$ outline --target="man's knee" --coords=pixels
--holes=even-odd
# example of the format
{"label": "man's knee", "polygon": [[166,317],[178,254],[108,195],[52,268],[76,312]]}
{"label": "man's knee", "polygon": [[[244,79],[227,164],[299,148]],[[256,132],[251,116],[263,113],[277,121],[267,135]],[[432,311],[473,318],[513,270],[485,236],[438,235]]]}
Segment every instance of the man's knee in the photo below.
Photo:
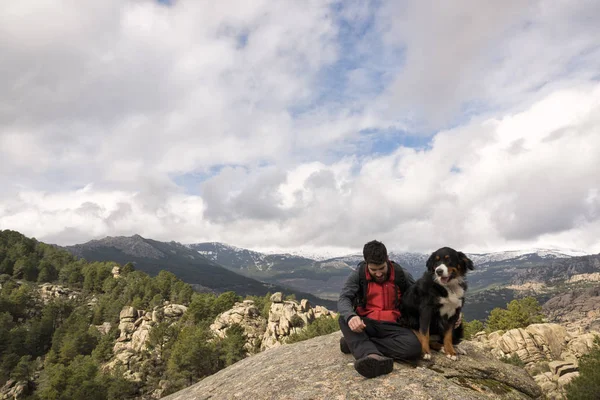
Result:
{"label": "man's knee", "polygon": [[416,336],[417,335],[412,335],[411,339],[409,341],[408,346],[408,350],[407,359],[412,360],[414,360],[420,358],[422,353],[422,347],[420,342]]}
{"label": "man's knee", "polygon": [[402,358],[406,360],[414,360],[420,358],[422,351],[421,343],[415,334],[411,331],[402,337],[403,346]]}

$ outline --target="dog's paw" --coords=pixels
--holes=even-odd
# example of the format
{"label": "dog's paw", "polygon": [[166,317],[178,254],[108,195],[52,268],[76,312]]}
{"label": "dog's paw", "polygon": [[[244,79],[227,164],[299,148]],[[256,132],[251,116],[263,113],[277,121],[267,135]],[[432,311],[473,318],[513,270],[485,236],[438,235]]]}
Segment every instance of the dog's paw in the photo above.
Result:
{"label": "dog's paw", "polygon": [[[444,354],[446,354],[446,357],[454,361],[458,360],[458,357],[456,353],[452,354],[450,354],[446,353],[445,349],[443,347],[440,351]],[[460,354],[463,354],[459,348],[455,347],[455,351]],[[464,354],[466,354],[465,352]]]}
{"label": "dog's paw", "polygon": [[424,353],[422,357],[423,359],[424,360],[430,360],[431,358],[431,354],[429,353],[425,353],[425,355]]}

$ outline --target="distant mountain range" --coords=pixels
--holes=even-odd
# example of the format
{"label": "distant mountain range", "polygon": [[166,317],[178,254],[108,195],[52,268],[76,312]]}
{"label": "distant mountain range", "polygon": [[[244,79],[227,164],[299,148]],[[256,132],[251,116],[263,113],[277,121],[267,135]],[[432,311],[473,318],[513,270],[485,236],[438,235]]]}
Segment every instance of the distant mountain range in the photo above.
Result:
{"label": "distant mountain range", "polygon": [[151,275],[155,275],[164,270],[174,273],[177,277],[194,286],[196,290],[218,292],[233,291],[241,295],[263,295],[280,291],[287,295],[295,294],[298,299],[305,298],[315,305],[319,304],[331,309],[336,309],[336,302],[319,298],[310,293],[278,284],[262,282],[234,272],[205,257],[189,247],[176,242],[162,242],[144,238],[138,235],[128,237],[108,237],[98,240],[93,240],[87,243],[63,247],[68,251],[77,256],[90,261],[114,261],[121,264],[133,263],[136,269],[143,271]]}
{"label": "distant mountain range", "polygon": [[[231,270],[263,281],[282,284],[299,289],[305,290],[325,298],[335,299],[349,273],[362,259],[361,253],[326,259],[316,259],[290,254],[266,254],[217,242],[207,242],[187,245],[191,249],[195,250],[205,257]],[[482,290],[487,288],[508,285],[517,271],[541,265],[556,260],[567,260],[576,255],[583,255],[583,252],[546,249],[534,249],[527,251],[511,251],[467,254],[475,264],[476,270],[469,273],[469,284],[472,291]],[[421,276],[425,269],[425,264],[430,254],[391,251],[389,256],[409,271],[415,279]]]}
{"label": "distant mountain range", "polygon": [[[109,237],[65,248],[71,252],[90,261],[104,261],[113,260],[120,263],[134,262],[136,268],[155,275],[162,269],[172,272],[198,289],[219,292],[230,290],[240,294],[262,295],[268,292],[282,291],[286,294],[295,294],[297,298],[306,298],[314,304],[321,304],[330,309],[336,309],[336,300],[345,281],[350,273],[362,259],[361,253],[324,259],[311,258],[306,255],[282,254],[267,254],[218,242],[209,242],[184,245],[176,242],[160,242],[135,235],[131,237]],[[475,263],[475,270],[468,274],[469,288],[465,313],[469,319],[485,319],[490,310],[496,307],[504,307],[512,299],[528,294],[534,295],[542,302],[564,289],[572,275],[578,274],[600,272],[600,255],[585,255],[581,252],[550,249],[534,249],[525,251],[511,251],[484,253],[466,253]],[[422,275],[429,254],[391,251],[390,258],[401,264],[417,279]],[[544,290],[532,291],[518,286],[541,282],[546,285]],[[574,286],[586,286],[585,278]]]}

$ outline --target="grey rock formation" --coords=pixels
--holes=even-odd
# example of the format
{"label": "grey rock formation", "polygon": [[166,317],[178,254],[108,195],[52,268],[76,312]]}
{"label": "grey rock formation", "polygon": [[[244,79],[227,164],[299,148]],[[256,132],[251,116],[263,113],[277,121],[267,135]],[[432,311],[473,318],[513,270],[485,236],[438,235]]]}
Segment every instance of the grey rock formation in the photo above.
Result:
{"label": "grey rock formation", "polygon": [[261,350],[263,350],[282,345],[290,335],[299,332],[315,320],[321,316],[337,318],[337,313],[331,311],[324,307],[318,305],[313,309],[307,299],[304,299],[299,303],[293,300],[283,300],[283,296],[281,292],[277,292],[270,297],[272,302],[269,314],[267,325],[262,338]]}
{"label": "grey rock formation", "polygon": [[576,275],[589,274],[600,272],[600,254],[584,256],[556,260],[529,268],[519,270],[514,276],[511,283],[515,285],[521,285],[527,282],[542,282],[548,284],[555,284],[567,281],[572,277]]}
{"label": "grey rock formation", "polygon": [[10,378],[0,389],[0,400],[10,400],[21,399],[25,398],[28,393],[29,395],[29,389],[26,381],[16,381]]}
{"label": "grey rock formation", "polygon": [[589,352],[593,346],[594,339],[599,333],[594,331],[583,333],[576,331],[568,331],[564,326],[550,323],[533,324],[525,328],[513,329],[506,332],[502,331],[493,332],[488,335],[483,332],[476,334],[474,340],[483,349],[499,359],[517,357],[525,364],[525,368],[534,378],[549,399],[565,399],[565,385],[578,375],[578,359]]}
{"label": "grey rock formation", "polygon": [[39,290],[40,296],[43,302],[46,303],[54,299],[67,299],[71,300],[76,298],[80,296],[80,292],[71,289],[63,286],[49,283],[45,283],[39,286]]}
{"label": "grey rock formation", "polygon": [[[133,381],[141,381],[141,375],[137,370],[138,365],[142,359],[141,353],[148,348],[148,342],[152,328],[157,324],[164,321],[174,325],[183,315],[187,309],[185,306],[166,302],[163,306],[156,307],[151,311],[138,310],[128,305],[122,309],[119,316],[119,323],[118,327],[120,335],[113,347],[113,358],[103,366],[103,370],[113,370],[118,366],[124,366],[126,369],[124,377]],[[110,325],[103,328],[103,330],[110,329]],[[101,328],[97,328],[102,332]]]}
{"label": "grey rock formation", "polygon": [[245,348],[248,353],[254,353],[260,346],[263,334],[265,330],[266,320],[259,315],[259,311],[255,306],[253,300],[245,300],[242,302],[235,303],[234,307],[217,316],[213,324],[210,325],[210,329],[217,336],[224,339],[227,335],[227,329],[234,324],[238,324],[243,327],[245,333],[247,338],[247,342]]}
{"label": "grey rock formation", "polygon": [[547,301],[543,306],[543,311],[547,315],[549,320],[565,326],[568,330],[577,329],[581,331],[594,330],[600,331],[600,309],[597,304],[600,304],[600,284],[596,286],[567,292],[554,297]]}
{"label": "grey rock formation", "polygon": [[252,300],[246,300],[236,303],[233,308],[217,316],[210,328],[216,336],[224,338],[229,327],[233,324],[238,324],[243,327],[247,337],[246,350],[251,353],[283,345],[290,335],[300,332],[316,319],[322,316],[336,318],[338,314],[320,306],[312,307],[306,298],[299,302],[294,300],[284,300],[282,292],[276,292],[269,298],[272,302],[267,320],[260,315]]}
{"label": "grey rock formation", "polygon": [[400,398],[440,400],[501,399],[538,399],[542,397],[541,389],[522,369],[497,360],[475,344],[467,342],[460,345],[469,353],[456,361],[451,361],[442,354],[434,354],[431,362],[420,362],[417,368],[405,364],[395,363],[393,373],[373,379],[365,379],[354,370],[352,356],[342,354],[339,349],[340,331],[294,344],[270,349],[245,359],[207,378],[192,386],[163,398],[168,400],[233,399],[288,399],[292,400],[311,399],[385,399]]}

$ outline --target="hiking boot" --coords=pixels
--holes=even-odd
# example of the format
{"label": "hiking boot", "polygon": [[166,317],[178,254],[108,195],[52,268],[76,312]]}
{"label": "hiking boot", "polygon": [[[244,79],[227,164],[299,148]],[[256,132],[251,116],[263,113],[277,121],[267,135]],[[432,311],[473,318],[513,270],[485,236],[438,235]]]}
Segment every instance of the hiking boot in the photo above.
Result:
{"label": "hiking boot", "polygon": [[371,354],[367,356],[359,359],[355,361],[354,366],[357,372],[363,376],[367,378],[372,378],[392,372],[393,368],[393,359],[375,354]]}
{"label": "hiking boot", "polygon": [[340,338],[340,349],[342,353],[347,354],[351,354],[351,351],[344,337]]}

